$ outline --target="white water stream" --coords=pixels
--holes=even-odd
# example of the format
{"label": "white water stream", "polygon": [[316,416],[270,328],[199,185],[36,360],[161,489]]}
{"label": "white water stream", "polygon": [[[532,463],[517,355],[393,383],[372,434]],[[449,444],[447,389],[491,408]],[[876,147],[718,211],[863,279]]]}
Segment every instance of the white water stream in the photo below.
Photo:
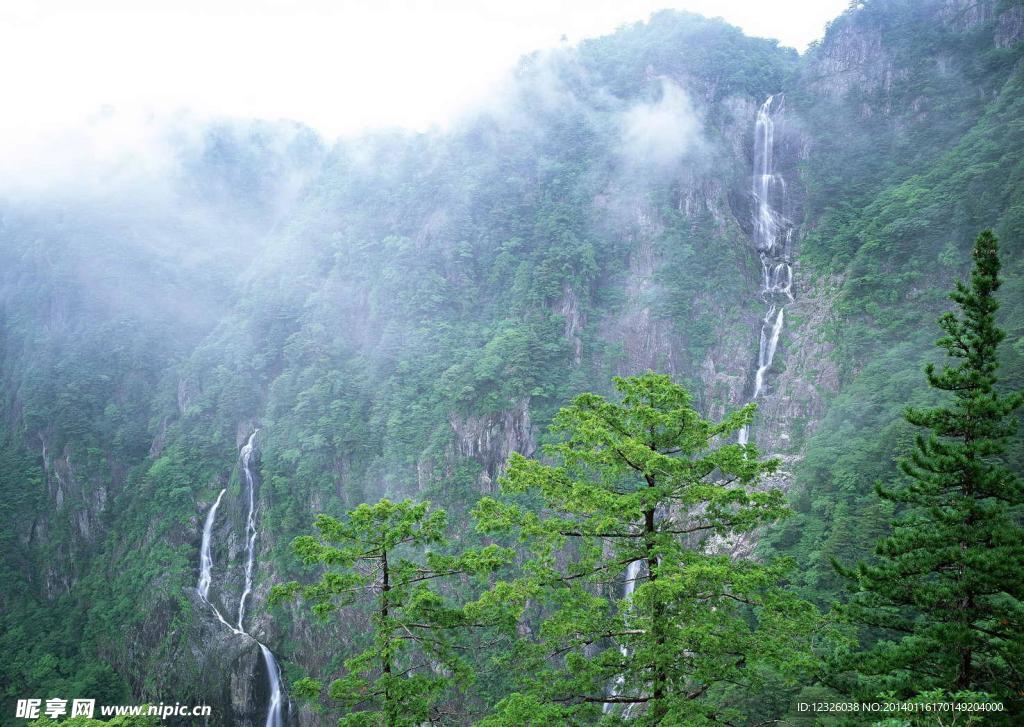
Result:
{"label": "white water stream", "polygon": [[[785,179],[776,172],[774,163],[775,131],[774,116],[782,112],[783,105],[781,95],[772,95],[767,98],[758,110],[755,125],[754,162],[752,174],[752,198],[754,203],[753,238],[762,268],[761,296],[768,306],[760,331],[758,356],[753,391],[749,401],[755,401],[764,389],[766,374],[772,365],[784,323],[784,304],[795,300],[792,293],[793,275],[791,261],[792,249],[792,224],[776,205],[784,203],[786,195]],[[747,444],[750,436],[749,426],[745,426],[738,431],[739,444]]]}
{"label": "white water stream", "polygon": [[243,472],[246,482],[249,507],[246,528],[246,552],[245,585],[239,604],[237,625],[233,626],[226,621],[220,611],[208,598],[212,577],[212,531],[218,509],[226,490],[222,489],[209,511],[205,520],[202,536],[200,558],[200,572],[197,588],[198,595],[212,610],[220,622],[236,634],[252,639],[260,649],[269,681],[270,695],[264,727],[284,727],[283,696],[281,670],[272,652],[244,630],[245,604],[252,591],[252,579],[254,566],[256,537],[255,476],[251,467],[256,435],[260,430],[256,429],[248,439],[240,454]]}
{"label": "white water stream", "polygon": [[201,544],[201,553],[200,576],[197,586],[197,590],[201,598],[208,603],[209,588],[211,583],[212,560],[211,549],[211,533],[217,510],[227,489],[222,489],[209,511],[205,520]]}
{"label": "white water stream", "polygon": [[248,513],[246,523],[246,549],[247,555],[244,580],[244,588],[239,604],[237,627],[242,630],[244,618],[246,602],[252,590],[252,578],[255,554],[255,544],[257,533],[255,518],[255,509],[254,476],[251,470],[250,464],[254,446],[254,440],[259,429],[256,429],[241,450],[240,457],[248,493]]}
{"label": "white water stream", "polygon": [[[623,588],[623,598],[628,599],[634,592],[644,562],[641,558],[628,563],[625,582]],[[610,696],[615,697],[619,695],[624,684],[624,675],[620,674],[615,679],[610,690]],[[603,704],[603,713],[610,713],[617,703],[607,702]],[[619,645],[619,650],[624,658],[629,658],[629,651],[625,645]],[[623,717],[628,716],[630,705],[623,711]]]}
{"label": "white water stream", "polygon": [[[774,170],[775,127],[773,115],[782,112],[782,95],[772,95],[765,100],[758,110],[755,125],[755,139],[751,194],[754,203],[753,238],[761,262],[762,272],[761,296],[768,306],[761,327],[756,371],[751,401],[756,400],[764,388],[766,374],[772,365],[784,324],[784,304],[794,300],[792,293],[793,275],[791,261],[792,249],[792,224],[775,205],[785,201],[786,187],[784,178]],[[643,564],[642,559],[629,563],[623,588],[623,597],[628,598],[634,592]],[[609,696],[615,697],[619,695],[624,684],[624,675],[619,675],[609,688]],[[748,425],[738,431],[738,442],[747,445],[750,433]],[[608,701],[602,705],[604,714],[610,713],[617,703]],[[628,659],[628,648],[620,645],[620,653]],[[628,705],[621,716],[628,717],[632,705]]]}

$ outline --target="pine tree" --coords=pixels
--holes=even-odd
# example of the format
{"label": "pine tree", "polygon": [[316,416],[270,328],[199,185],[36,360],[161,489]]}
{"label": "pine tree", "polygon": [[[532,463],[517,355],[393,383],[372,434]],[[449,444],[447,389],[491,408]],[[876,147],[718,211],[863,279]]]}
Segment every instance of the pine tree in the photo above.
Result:
{"label": "pine tree", "polygon": [[[325,619],[341,606],[359,605],[369,609],[373,644],[345,661],[345,675],[331,683],[328,694],[348,711],[337,724],[352,727],[411,727],[434,722],[439,718],[439,704],[450,687],[468,684],[473,675],[457,641],[461,631],[470,626],[461,609],[444,597],[435,584],[445,579],[491,572],[509,558],[509,552],[494,545],[452,556],[438,552],[445,544],[446,512],[407,500],[395,503],[385,499],[373,504],[363,504],[348,512],[342,520],[322,514],[314,521],[320,536],[300,536],[293,541],[293,549],[305,564],[326,566],[320,581],[303,587],[297,581],[273,587],[270,600],[277,603],[297,595],[312,603],[314,612]],[[299,679],[292,692],[312,699],[322,692],[322,684],[313,678]]]}
{"label": "pine tree", "polygon": [[594,394],[583,394],[556,415],[551,432],[562,441],[546,447],[546,462],[511,455],[502,485],[504,499],[483,498],[474,513],[485,533],[515,533],[528,551],[521,578],[500,583],[475,606],[481,610],[506,608],[522,635],[508,664],[521,675],[520,690],[503,701],[483,725],[519,725],[526,714],[544,714],[544,720],[561,724],[591,723],[602,716],[611,723],[627,718],[636,725],[707,724],[730,717],[743,699],[748,699],[767,674],[807,666],[817,611],[777,586],[787,564],[766,565],[724,554],[733,539],[785,514],[780,491],[757,488],[761,478],[777,469],[777,461],[759,461],[755,446],[730,443],[738,429],[752,419],[753,407],[747,407],[717,423],[705,421],[692,406],[688,392],[665,376],[648,374],[614,381],[622,400],[616,403]]}
{"label": "pine tree", "polygon": [[1024,402],[1024,393],[1002,393],[997,385],[998,347],[1005,335],[995,324],[1000,268],[997,239],[989,230],[978,236],[973,249],[974,266],[969,286],[959,281],[951,297],[960,310],[942,315],[938,323],[945,335],[936,343],[952,360],[940,370],[930,363],[925,372],[929,386],[951,398],[937,407],[908,409],[904,415],[911,424],[930,430],[917,437],[912,454],[899,464],[904,478],[888,487],[876,486],[877,494],[898,508],[891,534],[876,543],[876,560],[848,570],[835,565],[851,582],[854,593],[841,611],[851,622],[870,628],[881,640],[871,648],[841,661],[839,671],[853,670],[857,686],[866,696],[889,690],[902,698],[927,690],[983,693],[1010,700],[1024,688],[1024,497],[1021,477],[1006,466],[1001,458],[1017,426],[1015,412]]}

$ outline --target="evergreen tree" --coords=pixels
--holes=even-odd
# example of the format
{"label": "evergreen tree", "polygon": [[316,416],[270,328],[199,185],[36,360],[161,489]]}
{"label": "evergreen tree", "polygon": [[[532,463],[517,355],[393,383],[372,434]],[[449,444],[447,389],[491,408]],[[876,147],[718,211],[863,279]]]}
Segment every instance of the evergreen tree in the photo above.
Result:
{"label": "evergreen tree", "polygon": [[[483,498],[474,511],[481,529],[488,533],[516,533],[529,553],[520,579],[499,583],[473,607],[482,611],[503,609],[525,637],[518,640],[508,664],[519,671],[521,690],[505,699],[483,725],[519,725],[527,714],[542,714],[545,721],[566,724],[589,723],[602,716],[611,724],[628,717],[631,724],[702,724],[729,717],[766,677],[808,665],[817,612],[776,585],[787,569],[784,563],[766,565],[725,553],[738,537],[785,514],[780,491],[756,488],[762,477],[776,470],[777,461],[758,461],[755,446],[726,443],[754,414],[749,406],[716,423],[704,420],[692,406],[688,392],[664,375],[648,374],[614,381],[622,400],[616,403],[594,394],[582,394],[556,415],[551,431],[562,440],[546,447],[547,463],[512,454],[502,485],[505,499]],[[539,629],[531,633],[523,613],[539,618]]]}
{"label": "evergreen tree", "polygon": [[876,543],[876,561],[848,569],[835,565],[851,582],[854,593],[842,611],[851,622],[871,628],[883,638],[870,649],[842,660],[837,670],[857,679],[844,685],[869,695],[888,690],[901,697],[931,689],[959,692],[982,692],[1007,701],[1023,693],[1024,681],[1024,491],[1021,479],[1001,459],[1017,427],[1015,412],[1024,402],[1024,393],[1002,393],[997,385],[998,347],[1005,335],[995,324],[1000,268],[997,239],[989,230],[978,236],[973,249],[974,266],[969,286],[959,282],[951,296],[960,312],[947,312],[938,321],[945,335],[936,343],[953,360],[939,371],[931,363],[925,368],[928,385],[951,398],[937,407],[907,409],[907,421],[930,431],[917,437],[911,456],[899,463],[905,478],[887,487],[876,485],[878,495],[898,507],[891,534]]}
{"label": "evergreen tree", "polygon": [[[315,614],[326,618],[341,606],[361,604],[369,608],[373,642],[369,647],[344,662],[346,674],[330,684],[329,695],[349,710],[338,725],[354,727],[405,727],[435,723],[440,717],[440,702],[450,687],[466,685],[473,677],[458,643],[460,632],[469,626],[461,610],[441,594],[435,584],[444,579],[490,572],[506,560],[508,553],[495,545],[454,556],[436,552],[445,546],[446,512],[407,500],[395,503],[385,499],[373,504],[361,504],[341,519],[321,514],[314,521],[320,536],[300,536],[293,541],[293,549],[306,564],[327,566],[319,582],[304,586],[296,582],[274,586],[270,597],[274,603],[298,595],[312,603]],[[321,682],[308,678],[297,681],[292,690],[297,696],[316,697],[322,690]]]}

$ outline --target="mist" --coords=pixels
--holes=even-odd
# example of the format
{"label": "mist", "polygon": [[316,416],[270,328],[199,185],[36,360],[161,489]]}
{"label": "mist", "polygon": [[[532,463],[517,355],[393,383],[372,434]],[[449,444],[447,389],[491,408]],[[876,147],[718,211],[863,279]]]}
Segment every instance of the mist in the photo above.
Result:
{"label": "mist", "polygon": [[[534,167],[540,158],[557,154],[566,123],[601,141],[594,149],[612,176],[613,184],[601,183],[620,201],[592,210],[597,229],[623,225],[633,200],[657,183],[693,173],[713,145],[703,125],[704,112],[684,87],[668,76],[651,79],[642,94],[619,98],[587,65],[575,46],[532,52],[510,68],[487,91],[443,127],[424,132],[396,129],[363,132],[329,140],[298,122],[237,119],[189,111],[137,114],[108,107],[80,122],[55,122],[38,128],[27,141],[0,161],[0,200],[21,233],[2,235],[3,255],[26,265],[38,265],[17,250],[25,241],[24,230],[41,223],[50,239],[48,255],[58,255],[82,298],[99,304],[104,316],[127,315],[178,321],[192,329],[209,330],[257,281],[281,281],[325,254],[319,241],[291,236],[289,226],[333,204],[343,216],[400,193],[410,173],[432,175],[459,149],[479,145],[471,156],[461,155],[462,175],[475,179],[507,161]],[[448,226],[474,204],[469,187],[455,195],[441,194],[416,218],[358,217],[346,236],[380,239],[393,234],[443,239]],[[107,252],[97,250],[82,236],[68,232],[76,227],[102,230]],[[345,199],[324,192],[342,179]],[[52,227],[55,213],[71,224]]]}
{"label": "mist", "polygon": [[687,93],[672,80],[662,78],[660,82],[660,97],[654,101],[635,104],[621,114],[621,145],[620,154],[624,165],[635,170],[659,174],[678,169],[680,163],[701,153],[705,147],[705,135],[700,118]]}
{"label": "mist", "polygon": [[[753,724],[799,719],[802,699],[832,700],[819,656],[850,652],[823,626],[843,588],[833,562],[856,563],[901,512],[876,501],[872,482],[900,482],[896,463],[915,439],[902,406],[930,403],[922,373],[955,279],[969,274],[971,240],[984,223],[999,235],[1007,339],[1022,331],[1020,231],[1024,36],[1021,7],[996,0],[842,0],[827,35],[802,53],[832,2],[679,0],[740,23],[639,2],[375,2],[189,0],[159,8],[123,0],[49,0],[0,9],[0,22],[17,30],[0,51],[12,77],[0,126],[0,553],[0,724],[43,703],[208,705],[208,724],[304,727],[381,720],[450,725],[517,724],[537,713],[553,724],[680,722],[725,716]],[[1018,699],[1013,679],[994,672],[967,693]],[[1010,389],[1020,387],[1024,350],[1011,339],[1003,350]],[[771,15],[782,42],[749,30]],[[995,240],[983,234],[984,260],[995,262]],[[944,656],[935,673],[964,661]]]}

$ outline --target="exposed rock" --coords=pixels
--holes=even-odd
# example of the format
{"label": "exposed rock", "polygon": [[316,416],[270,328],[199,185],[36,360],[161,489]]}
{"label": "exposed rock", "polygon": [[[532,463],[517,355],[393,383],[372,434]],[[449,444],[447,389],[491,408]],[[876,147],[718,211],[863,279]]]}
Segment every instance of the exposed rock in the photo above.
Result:
{"label": "exposed rock", "polygon": [[717,420],[744,403],[747,386],[751,373],[751,352],[752,341],[756,341],[761,320],[751,315],[744,325],[724,325],[720,328],[718,341],[709,351],[701,365],[699,374],[707,409],[705,413],[709,418]]}
{"label": "exposed rock", "polygon": [[177,401],[178,411],[180,415],[185,415],[193,402],[199,396],[200,392],[198,384],[191,379],[184,378],[179,380],[177,390]]}
{"label": "exposed rock", "polygon": [[[189,634],[184,647],[176,655],[180,665],[190,664],[195,678],[194,687],[196,701],[212,705],[215,713],[206,721],[208,725],[230,724],[242,727],[259,727],[264,723],[269,683],[258,645],[253,638],[233,631],[218,620],[209,605],[202,602],[194,588],[185,588],[184,594],[197,617],[190,620]],[[168,685],[153,685],[152,698],[177,692]],[[178,673],[188,672],[179,667]]]}
{"label": "exposed rock", "polygon": [[[859,10],[835,20],[824,41],[811,52],[805,75],[809,89],[827,96],[840,97],[854,90],[864,93],[881,93],[885,100],[880,104],[865,105],[862,109],[862,116],[878,112],[888,115],[894,111],[891,93],[896,83],[909,78],[910,69],[900,65],[891,46],[884,37],[883,28],[866,19]],[[1024,39],[1024,7],[1017,3],[1005,4],[998,0],[945,0],[934,15],[934,23],[945,25],[952,30],[962,32],[986,25],[992,29],[992,46],[1004,48],[1012,46]],[[939,76],[951,72],[947,65],[948,59],[940,53],[931,59]]]}
{"label": "exposed rock", "polygon": [[996,46],[1002,48],[1011,47],[1024,40],[1024,5],[1017,4],[1008,8],[998,17],[994,40]]}
{"label": "exposed rock", "polygon": [[[715,535],[707,539],[706,546],[708,552],[726,553],[735,559],[756,559],[756,548],[762,534],[761,528],[755,530],[724,537]],[[803,457],[797,455],[774,455],[780,462],[779,469],[771,475],[764,477],[760,484],[760,489],[765,490],[778,489],[786,492],[793,480],[795,467]]]}
{"label": "exposed rock", "polygon": [[565,318],[563,334],[573,347],[573,364],[579,365],[582,358],[582,342],[580,338],[580,333],[586,324],[586,317],[582,310],[581,303],[578,295],[569,283],[565,282],[563,286],[562,296],[554,307],[554,312]]}
{"label": "exposed rock", "polygon": [[769,385],[758,401],[758,423],[753,430],[757,443],[764,451],[774,454],[799,452],[807,436],[815,431],[823,416],[829,399],[839,388],[838,366],[833,356],[834,345],[828,339],[827,332],[834,319],[834,305],[841,281],[833,279],[806,282],[800,296],[786,308],[787,314],[786,328],[773,367],[769,372]]}
{"label": "exposed rock", "polygon": [[255,420],[250,418],[237,423],[236,427],[235,446],[236,450],[240,450],[247,441],[250,436],[259,425]]}
{"label": "exposed rock", "polygon": [[[621,284],[626,298],[626,303],[616,315],[607,317],[599,324],[599,335],[603,340],[621,345],[625,356],[615,365],[616,373],[623,376],[654,370],[675,374],[678,369],[675,326],[673,321],[655,314],[651,307],[658,287],[654,277],[661,263],[653,242],[664,230],[664,225],[648,201],[640,197],[622,198],[617,190],[612,189],[601,199],[613,199],[610,217],[612,230],[629,243],[628,272]],[[624,209],[625,217],[619,220]]]}
{"label": "exposed rock", "polygon": [[417,490],[421,492],[425,490],[433,480],[435,469],[434,457],[430,456],[429,452],[425,452],[417,461],[416,468]]}
{"label": "exposed rock", "polygon": [[165,416],[161,419],[156,433],[150,446],[149,455],[152,458],[158,458],[162,453],[165,445],[167,432],[167,427],[169,423],[169,417]]}
{"label": "exposed rock", "polygon": [[940,14],[941,19],[949,26],[959,31],[969,30],[981,25],[991,24],[993,31],[993,42],[996,47],[1006,48],[1014,45],[1024,39],[1024,5],[1017,3],[1004,3],[999,0],[946,0]]}
{"label": "exposed rock", "polygon": [[529,456],[534,452],[536,439],[529,411],[529,397],[516,403],[512,408],[494,414],[482,415],[462,415],[452,414],[449,419],[454,435],[454,454],[458,457],[477,461],[483,467],[477,482],[482,491],[490,491],[493,487],[494,480],[499,476],[509,455],[514,451]]}
{"label": "exposed rock", "polygon": [[[882,90],[888,93],[897,74],[906,74],[905,70],[897,69],[883,41],[881,29],[876,27],[863,27],[849,20],[831,31],[813,58],[811,69],[806,73],[810,79],[809,88],[825,96],[843,96],[855,89],[864,92]],[[884,110],[887,114],[892,110],[888,102]]]}

